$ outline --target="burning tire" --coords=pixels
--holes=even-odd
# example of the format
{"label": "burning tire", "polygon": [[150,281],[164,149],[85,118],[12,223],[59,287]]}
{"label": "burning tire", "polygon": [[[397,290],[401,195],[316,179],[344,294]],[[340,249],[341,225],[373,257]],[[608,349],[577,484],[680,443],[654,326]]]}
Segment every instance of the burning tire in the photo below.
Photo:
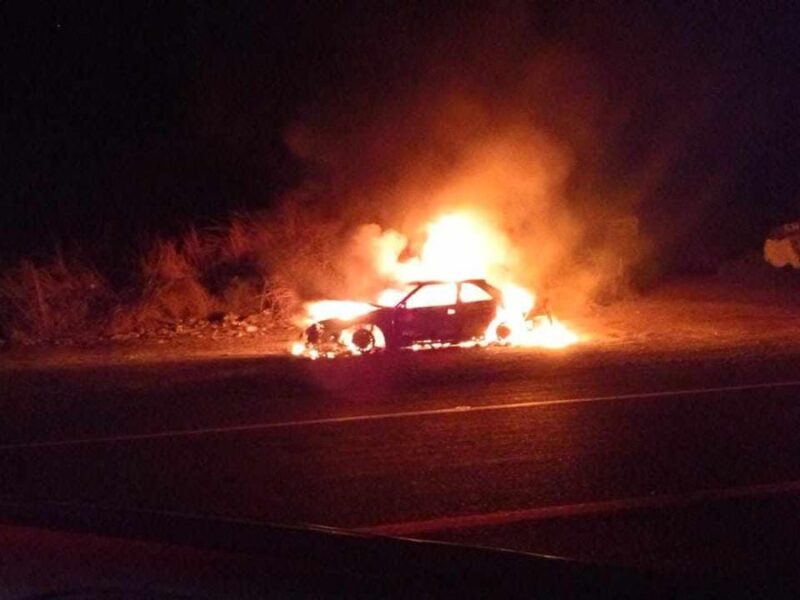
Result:
{"label": "burning tire", "polygon": [[509,324],[504,322],[497,325],[495,332],[496,338],[499,343],[506,343],[510,338],[512,333],[512,329]]}
{"label": "burning tire", "polygon": [[351,352],[359,354],[369,354],[386,348],[386,340],[380,328],[374,325],[366,325],[343,330],[339,340],[341,344]]}
{"label": "burning tire", "polygon": [[360,328],[354,332],[352,338],[352,343],[360,352],[365,353],[371,352],[376,346],[376,341],[373,333],[365,328]]}

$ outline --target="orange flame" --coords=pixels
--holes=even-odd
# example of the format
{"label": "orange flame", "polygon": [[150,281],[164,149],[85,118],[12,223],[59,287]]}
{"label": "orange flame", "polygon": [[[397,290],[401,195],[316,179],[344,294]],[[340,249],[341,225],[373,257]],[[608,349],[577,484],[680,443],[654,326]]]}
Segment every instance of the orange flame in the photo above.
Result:
{"label": "orange flame", "polygon": [[376,306],[367,303],[354,301],[328,300],[323,300],[307,304],[306,309],[309,322],[311,323],[333,318],[347,320],[353,319],[364,315],[376,310]]}
{"label": "orange flame", "polygon": [[454,281],[473,278],[480,279],[490,279],[498,268],[506,263],[509,252],[507,241],[490,227],[469,213],[450,213],[428,224],[425,230],[426,241],[418,256],[406,261],[391,260],[383,262],[382,271],[397,282],[431,280]]}

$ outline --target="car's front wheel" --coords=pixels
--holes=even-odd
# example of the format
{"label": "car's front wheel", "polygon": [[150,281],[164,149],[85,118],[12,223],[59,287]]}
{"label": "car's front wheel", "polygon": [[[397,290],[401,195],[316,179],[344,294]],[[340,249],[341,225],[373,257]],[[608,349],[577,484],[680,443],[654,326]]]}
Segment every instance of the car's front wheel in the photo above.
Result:
{"label": "car's front wheel", "polygon": [[351,351],[363,354],[371,353],[375,351],[386,347],[385,337],[379,327],[372,325],[365,325],[348,330],[342,331],[342,341]]}
{"label": "car's front wheel", "polygon": [[361,352],[366,353],[372,351],[375,347],[375,338],[372,332],[363,328],[361,328],[354,332],[352,339],[353,345]]}

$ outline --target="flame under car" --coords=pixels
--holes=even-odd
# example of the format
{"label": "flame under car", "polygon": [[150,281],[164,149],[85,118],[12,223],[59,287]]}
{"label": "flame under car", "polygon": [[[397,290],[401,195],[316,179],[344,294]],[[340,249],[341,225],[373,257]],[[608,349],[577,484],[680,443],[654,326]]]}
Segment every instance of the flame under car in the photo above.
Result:
{"label": "flame under car", "polygon": [[[338,318],[324,319],[310,325],[304,332],[305,350],[322,355],[344,352],[369,353],[380,349],[419,348],[505,340],[511,333],[510,325],[504,322],[495,323],[499,310],[503,303],[503,293],[498,289],[480,278],[454,282],[438,281],[423,281],[410,283],[398,301],[387,306],[367,305],[365,314],[346,319]],[[518,319],[524,319],[527,315],[519,315]]]}

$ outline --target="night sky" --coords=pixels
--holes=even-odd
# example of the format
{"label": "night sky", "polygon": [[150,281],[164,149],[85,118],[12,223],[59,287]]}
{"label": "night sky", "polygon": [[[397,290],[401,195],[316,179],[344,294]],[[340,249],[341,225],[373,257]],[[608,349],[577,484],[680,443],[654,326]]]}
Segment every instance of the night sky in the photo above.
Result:
{"label": "night sky", "polygon": [[[238,210],[270,208],[288,191],[312,179],[324,183],[339,175],[325,172],[326,163],[291,151],[287,139],[298,126],[316,127],[332,137],[378,115],[403,119],[403,98],[434,81],[480,89],[498,111],[515,97],[515,69],[546,53],[584,57],[585,68],[541,103],[542,126],[577,149],[574,188],[578,197],[587,190],[610,190],[653,167],[652,148],[662,148],[659,176],[643,189],[635,210],[658,239],[674,214],[698,212],[691,225],[663,246],[675,250],[701,231],[712,232],[724,255],[749,250],[774,224],[800,217],[797,158],[800,154],[798,9],[791,3],[612,3],[550,2],[524,3],[294,2],[179,3],[181,2],[0,3],[2,198],[0,249],[4,263],[30,253],[41,255],[58,246],[93,256],[117,256],[155,234],[174,233],[191,222],[207,223]],[[577,105],[583,96],[593,118],[590,135],[560,107]],[[345,149],[347,171],[387,170]],[[339,202],[334,192],[315,202]],[[411,103],[404,110],[413,113],[420,105]]]}

